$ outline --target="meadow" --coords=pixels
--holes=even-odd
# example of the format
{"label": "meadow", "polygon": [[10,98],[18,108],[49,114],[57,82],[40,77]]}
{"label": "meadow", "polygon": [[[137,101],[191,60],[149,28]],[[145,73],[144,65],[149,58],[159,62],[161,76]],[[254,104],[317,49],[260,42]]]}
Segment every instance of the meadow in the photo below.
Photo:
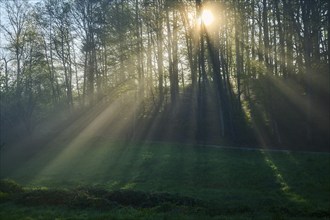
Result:
{"label": "meadow", "polygon": [[249,149],[183,144],[129,142],[113,141],[103,137],[95,137],[87,140],[82,139],[70,140],[58,139],[36,150],[32,145],[21,151],[15,148],[1,153],[0,219],[330,219],[330,153],[279,151],[264,149]]}

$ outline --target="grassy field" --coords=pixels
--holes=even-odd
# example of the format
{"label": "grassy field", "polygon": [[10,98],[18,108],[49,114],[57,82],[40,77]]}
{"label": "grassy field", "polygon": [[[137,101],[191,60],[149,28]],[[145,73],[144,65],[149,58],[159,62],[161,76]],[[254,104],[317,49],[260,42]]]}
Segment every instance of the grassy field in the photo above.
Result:
{"label": "grassy field", "polygon": [[[330,154],[326,153],[287,152],[279,151],[234,149],[159,143],[138,143],[116,142],[99,137],[86,140],[79,138],[75,140],[56,140],[37,149],[33,148],[4,150],[1,156],[1,179],[11,179],[18,183],[17,190],[8,190],[7,181],[3,181],[0,197],[0,219],[266,219],[330,219]],[[55,195],[62,195],[59,200]]]}

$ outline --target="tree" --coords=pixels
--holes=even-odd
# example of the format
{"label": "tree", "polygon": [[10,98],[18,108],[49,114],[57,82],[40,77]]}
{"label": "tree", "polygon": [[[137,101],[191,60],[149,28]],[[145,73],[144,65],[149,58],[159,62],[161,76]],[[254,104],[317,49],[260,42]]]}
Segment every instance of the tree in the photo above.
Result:
{"label": "tree", "polygon": [[[263,137],[262,143],[288,144],[301,141],[296,137],[314,143],[322,133],[322,141],[329,127],[324,121],[329,108],[325,101],[329,96],[329,37],[329,2],[324,0],[274,0],[190,1],[156,0],[115,1],[103,0],[76,0],[72,1],[42,0],[33,5],[26,0],[2,1],[6,13],[0,30],[6,45],[1,49],[1,94],[7,98],[1,103],[2,111],[11,114],[14,124],[17,117],[27,128],[55,109],[69,109],[73,113],[82,107],[107,106],[118,99],[124,105],[133,106],[124,124],[146,126],[159,127],[158,132],[176,128],[177,132],[167,132],[175,135],[186,134],[184,126],[192,126],[190,134],[199,141],[221,138],[236,140],[249,130]],[[210,26],[206,25],[201,18],[206,10],[212,11],[215,20]],[[188,123],[178,117],[184,118],[188,115],[195,115]],[[166,119],[177,121],[173,126]],[[128,123],[132,115],[135,123]],[[154,122],[148,121],[157,118]]]}

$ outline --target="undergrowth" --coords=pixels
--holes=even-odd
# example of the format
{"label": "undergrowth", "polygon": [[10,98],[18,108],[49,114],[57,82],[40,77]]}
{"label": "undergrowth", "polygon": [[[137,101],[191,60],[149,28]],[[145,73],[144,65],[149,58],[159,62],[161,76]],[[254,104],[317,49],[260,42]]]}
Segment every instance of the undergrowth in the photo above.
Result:
{"label": "undergrowth", "polygon": [[[97,187],[78,187],[70,189],[26,188],[23,187],[12,180],[5,179],[0,181],[0,205],[1,209],[0,214],[1,219],[20,219],[20,216],[26,214],[33,216],[38,213],[37,217],[25,218],[26,219],[47,219],[46,216],[62,216],[65,220],[68,216],[72,216],[68,219],[107,219],[112,216],[110,219],[217,219],[226,216],[226,219],[257,219],[262,218],[259,216],[275,219],[297,218],[302,219],[327,219],[330,215],[330,211],[325,209],[315,210],[308,210],[308,207],[291,207],[286,204],[279,205],[279,204],[268,205],[264,210],[257,210],[247,204],[244,206],[221,206],[210,201],[205,201],[186,196],[175,194],[160,192],[147,192],[132,190],[114,190],[110,191]],[[85,212],[84,216],[76,215],[81,211]],[[14,212],[14,209],[18,210],[18,213]]]}

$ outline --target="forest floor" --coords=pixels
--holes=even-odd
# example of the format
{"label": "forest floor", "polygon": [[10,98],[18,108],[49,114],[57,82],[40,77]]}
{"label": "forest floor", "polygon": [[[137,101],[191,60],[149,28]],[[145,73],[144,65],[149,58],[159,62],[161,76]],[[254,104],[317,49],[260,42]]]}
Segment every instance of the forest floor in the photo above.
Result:
{"label": "forest floor", "polygon": [[74,140],[58,139],[37,148],[30,146],[1,150],[0,219],[289,219],[330,219],[330,154],[287,151],[272,151],[265,149],[246,150],[234,148],[160,143],[145,143],[113,141],[103,137],[94,137],[85,140],[81,137]]}

